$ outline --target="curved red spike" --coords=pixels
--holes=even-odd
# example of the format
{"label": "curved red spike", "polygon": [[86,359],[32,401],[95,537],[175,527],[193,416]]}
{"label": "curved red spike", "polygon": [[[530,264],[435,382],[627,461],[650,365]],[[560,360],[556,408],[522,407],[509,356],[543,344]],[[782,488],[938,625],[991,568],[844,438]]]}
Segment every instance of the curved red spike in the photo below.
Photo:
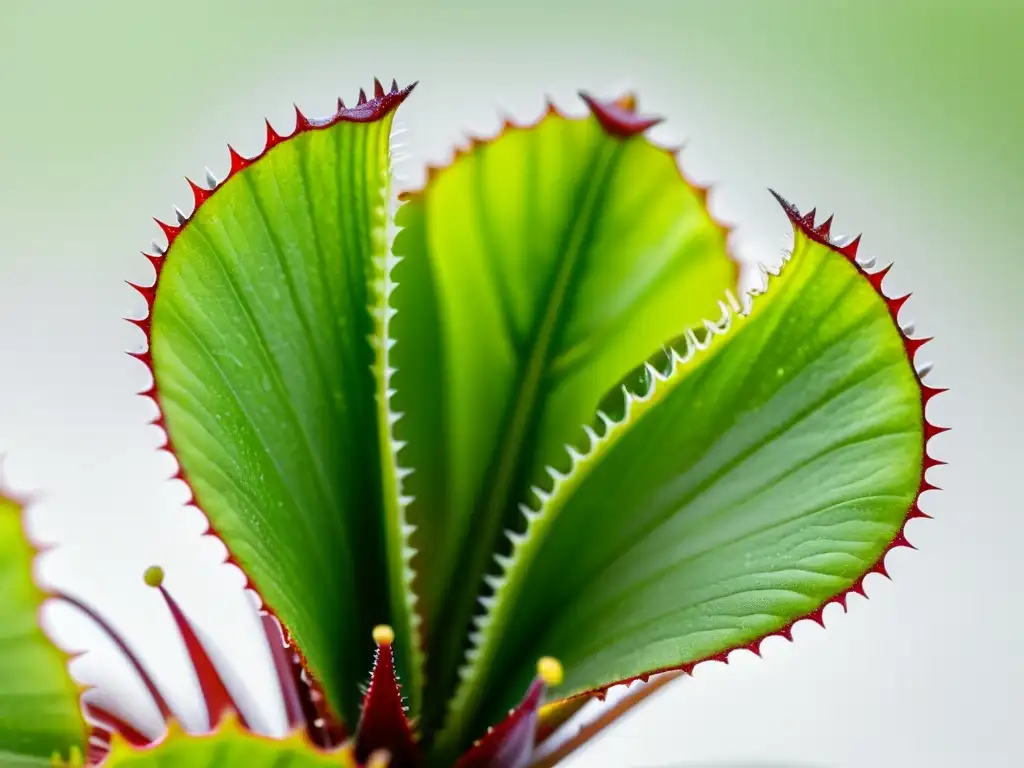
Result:
{"label": "curved red spike", "polygon": [[346,107],[342,98],[338,96],[337,103],[337,110],[339,113],[345,111]]}
{"label": "curved red spike", "polygon": [[244,157],[240,154],[230,145],[228,145],[229,157],[230,158],[229,177],[232,176],[246,167],[250,164],[250,160]]}
{"label": "curved red spike", "polygon": [[816,229],[817,233],[822,237],[827,239],[830,235],[830,231],[834,216],[830,215],[827,219],[820,224]]}
{"label": "curved red spike", "polygon": [[846,257],[851,261],[855,261],[862,237],[859,233],[851,242],[844,246],[838,248],[838,252]]}
{"label": "curved red spike", "polygon": [[906,295],[899,297],[887,299],[887,302],[894,320],[898,317],[899,312],[912,295],[908,293]]}
{"label": "curved red spike", "polygon": [[398,92],[399,89],[396,78],[391,81],[390,92],[393,94]]}
{"label": "curved red spike", "polygon": [[[931,387],[922,383],[920,386],[925,402],[938,395],[947,392],[949,388],[941,388]],[[926,461],[931,461],[935,464],[943,464],[946,462],[941,462],[930,459],[930,457],[926,457]]]}
{"label": "curved red spike", "polygon": [[882,284],[885,277],[890,271],[892,267],[892,263],[874,272],[866,274],[866,277],[878,293],[883,294],[883,289]]}
{"label": "curved red spike", "polygon": [[146,301],[147,311],[151,311],[156,295],[156,285],[148,286],[142,286],[128,281],[124,281],[133,289]]}
{"label": "curved red spike", "polygon": [[282,138],[273,127],[269,120],[270,119],[265,119],[265,143],[264,152],[268,151],[281,142]]}
{"label": "curved red spike", "polygon": [[210,727],[214,727],[226,712],[237,712],[242,727],[248,727],[245,719],[227,689],[216,667],[207,653],[195,630],[174,599],[162,583],[162,572],[151,576],[147,573],[147,582],[159,591],[167,606],[177,627],[196,675],[207,710]]}
{"label": "curved red spike", "polygon": [[287,652],[285,638],[280,624],[277,618],[263,612],[260,617],[263,628],[269,647],[285,705],[286,715],[289,729],[293,729],[302,724],[304,717],[293,664]]}
{"label": "curved red spike", "polygon": [[[904,345],[909,357],[913,360],[915,355],[918,350],[929,342],[933,341],[933,337],[914,338],[904,337]],[[931,397],[924,392],[924,387],[921,388],[925,397]]]}
{"label": "curved red spike", "polygon": [[307,117],[302,113],[298,105],[294,105],[295,117],[296,124],[294,129],[293,136],[308,130],[311,126],[311,124]]}
{"label": "curved red spike", "polygon": [[165,723],[173,717],[172,711],[166,700],[156,685],[154,679],[129,645],[112,625],[91,607],[78,599],[63,593],[56,593],[54,597],[74,607],[94,622],[115,645],[128,662],[141,681],[156,705]]}
{"label": "curved red spike", "polygon": [[152,362],[150,349],[147,346],[146,350],[139,352],[126,352],[126,354],[141,362],[152,372]]}
{"label": "curved red spike", "polygon": [[385,91],[383,86],[378,78],[374,78],[374,99],[382,99],[385,95]]}
{"label": "curved red spike", "polygon": [[163,232],[168,242],[168,249],[180,231],[180,227],[166,223],[154,217],[154,220]]}
{"label": "curved red spike", "polygon": [[357,106],[361,106],[367,104],[367,97],[365,93],[364,89],[360,88],[357,102]]}
{"label": "curved red spike", "polygon": [[195,212],[210,195],[211,191],[193,182],[190,178],[186,177],[186,180],[193,194],[193,212]]}
{"label": "curved red spike", "polygon": [[151,328],[151,316],[140,319],[132,318],[123,318],[128,322],[143,332],[148,338]]}
{"label": "curved red spike", "polygon": [[154,740],[144,734],[131,724],[103,707],[89,702],[84,702],[83,707],[86,716],[90,719],[96,721],[94,731],[106,732],[108,742],[110,732],[116,732],[133,746],[142,747],[151,744]]}
{"label": "curved red spike", "polygon": [[163,256],[150,254],[142,251],[142,255],[147,259],[154,269],[158,280],[162,270],[165,260]]}
{"label": "curved red spike", "polygon": [[456,768],[522,768],[527,765],[534,750],[539,709],[545,689],[545,683],[537,677],[531,684],[521,703],[503,720],[492,728],[461,757],[456,764]]}
{"label": "curved red spike", "polygon": [[408,721],[402,699],[401,688],[395,672],[392,645],[394,638],[393,630],[385,625],[374,628],[374,638],[377,648],[370,684],[363,702],[360,719],[356,733],[356,757],[362,762],[377,750],[386,750],[391,756],[390,766],[394,768],[408,768],[419,763],[420,752]]}
{"label": "curved red spike", "polygon": [[141,748],[151,745],[154,741],[138,730],[128,722],[102,707],[88,702],[83,702],[83,710],[87,719],[91,723],[86,753],[86,766],[99,766],[110,754],[113,733],[116,732],[134,747]]}
{"label": "curved red spike", "polygon": [[662,121],[660,117],[639,117],[630,107],[629,96],[625,97],[625,103],[622,99],[610,102],[602,102],[585,92],[580,92],[580,96],[590,109],[592,113],[604,130],[611,135],[625,139],[642,133]]}

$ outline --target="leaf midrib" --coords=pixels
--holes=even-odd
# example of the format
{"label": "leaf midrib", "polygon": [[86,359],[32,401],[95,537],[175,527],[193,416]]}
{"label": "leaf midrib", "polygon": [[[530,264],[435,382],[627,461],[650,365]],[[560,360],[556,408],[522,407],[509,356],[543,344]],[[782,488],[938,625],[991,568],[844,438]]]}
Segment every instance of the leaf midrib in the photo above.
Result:
{"label": "leaf midrib", "polygon": [[[429,713],[431,725],[444,716],[444,707],[457,684],[455,671],[468,643],[467,634],[485,575],[499,543],[506,511],[518,498],[511,500],[516,483],[521,481],[534,457],[521,455],[524,442],[539,420],[536,407],[563,316],[560,310],[571,296],[573,286],[580,272],[578,267],[586,245],[594,231],[595,214],[607,191],[607,183],[626,144],[620,140],[608,144],[598,144],[581,179],[582,199],[577,207],[579,214],[565,234],[565,243],[558,251],[564,254],[551,284],[542,317],[535,327],[526,362],[521,365],[514,400],[510,405],[504,428],[494,451],[495,462],[482,488],[484,495],[479,506],[483,513],[474,515],[456,573],[467,574],[456,582],[462,588],[456,588],[442,609],[440,626],[457,628],[455,635],[462,641],[444,646],[452,649],[441,662],[440,673],[435,678],[441,680],[443,696],[438,698]],[[458,719],[465,723],[469,718],[453,714],[452,721]]]}

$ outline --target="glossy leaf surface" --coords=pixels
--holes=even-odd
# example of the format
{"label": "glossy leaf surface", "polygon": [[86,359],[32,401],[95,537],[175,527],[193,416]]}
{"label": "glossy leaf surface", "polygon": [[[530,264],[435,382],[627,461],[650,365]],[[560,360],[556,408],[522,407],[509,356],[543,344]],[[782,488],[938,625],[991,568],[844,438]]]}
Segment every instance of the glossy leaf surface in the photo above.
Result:
{"label": "glossy leaf surface", "polygon": [[881,277],[865,275],[851,257],[856,247],[840,252],[791,212],[796,223],[794,252],[749,313],[723,299],[719,322],[694,335],[666,370],[649,369],[652,388],[630,394],[624,415],[589,436],[586,450],[573,456],[571,470],[557,477],[552,494],[523,499],[530,529],[516,544],[454,706],[445,738],[455,744],[499,718],[530,678],[533,659],[544,653],[560,657],[567,675],[555,695],[570,696],[658,670],[685,667],[787,630],[796,619],[816,616],[826,602],[859,587],[864,574],[879,567],[886,550],[903,541],[902,530],[925,484],[926,395],[911,361],[918,342],[905,339],[894,319],[902,300],[888,301],[880,292]]}
{"label": "glossy leaf surface", "polygon": [[[402,460],[415,471],[407,487],[415,498],[409,514],[417,526],[417,571],[428,629],[430,704],[443,706],[465,648],[455,639],[464,636],[503,527],[515,521],[516,505],[546,465],[565,455],[563,447],[593,415],[601,396],[632,367],[648,358],[665,340],[712,311],[720,294],[735,284],[736,266],[725,254],[725,229],[711,219],[703,203],[703,191],[684,181],[673,154],[650,143],[642,132],[651,123],[635,115],[630,104],[591,105],[595,113],[584,119],[567,118],[551,109],[535,126],[508,125],[496,140],[475,143],[447,168],[432,171],[425,189],[407,197],[397,216],[396,254],[404,260],[395,268],[395,408],[405,414],[395,434],[407,443]],[[439,708],[426,711],[428,726],[437,722]],[[609,125],[609,114],[623,124]]]}
{"label": "glossy leaf surface", "polygon": [[40,628],[37,616],[46,596],[33,581],[32,570],[36,552],[27,540],[22,529],[21,507],[13,500],[0,496],[0,766],[15,768],[37,765],[48,766],[55,754],[67,759],[75,750],[80,757],[84,753],[85,727],[79,706],[79,689],[68,673],[66,656],[55,647]]}
{"label": "glossy leaf surface", "polygon": [[159,271],[150,329],[155,392],[175,452],[198,503],[259,592],[289,630],[334,707],[352,727],[358,719],[359,690],[373,656],[370,629],[381,622],[393,625],[398,638],[396,663],[413,706],[417,705],[419,687],[399,488],[392,444],[387,393],[389,141],[393,112],[411,89],[386,93],[378,86],[376,98],[316,123],[298,114],[295,133],[282,139],[268,124],[267,150],[251,161],[232,152],[232,172],[212,193],[194,186],[197,210],[179,226],[163,225],[170,241],[165,259],[151,258]]}

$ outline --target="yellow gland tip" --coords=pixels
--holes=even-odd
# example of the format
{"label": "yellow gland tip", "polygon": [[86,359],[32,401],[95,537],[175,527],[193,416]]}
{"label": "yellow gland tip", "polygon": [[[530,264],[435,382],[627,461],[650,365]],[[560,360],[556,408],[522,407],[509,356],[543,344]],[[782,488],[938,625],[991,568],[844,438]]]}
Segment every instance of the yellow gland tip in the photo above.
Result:
{"label": "yellow gland tip", "polygon": [[373,629],[372,634],[375,643],[379,646],[390,645],[394,642],[395,634],[393,629],[390,625],[382,624],[377,626]]}
{"label": "yellow gland tip", "polygon": [[544,682],[549,687],[555,687],[561,684],[564,678],[564,671],[562,665],[557,658],[546,656],[539,659],[537,663],[537,674]]}
{"label": "yellow gland tip", "polygon": [[[388,768],[391,761],[391,755],[386,749],[378,749],[370,754],[365,764],[365,768]],[[391,627],[386,628],[390,630]]]}
{"label": "yellow gland tip", "polygon": [[165,574],[163,569],[159,566],[154,565],[147,568],[144,573],[144,580],[147,585],[154,588],[161,587],[163,583]]}

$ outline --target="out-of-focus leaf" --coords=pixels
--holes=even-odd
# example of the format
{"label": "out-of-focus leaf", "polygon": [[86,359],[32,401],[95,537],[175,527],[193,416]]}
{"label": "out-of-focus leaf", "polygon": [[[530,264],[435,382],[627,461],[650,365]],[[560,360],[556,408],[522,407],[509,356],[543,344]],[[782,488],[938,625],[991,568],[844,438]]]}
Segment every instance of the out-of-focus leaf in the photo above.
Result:
{"label": "out-of-focus leaf", "polygon": [[301,730],[284,739],[272,739],[253,734],[240,727],[235,716],[227,715],[214,733],[203,735],[186,734],[175,722],[171,724],[166,735],[156,744],[146,747],[135,747],[115,735],[111,752],[103,764],[103,768],[357,768],[351,748],[347,747],[331,751],[321,751],[309,743]]}
{"label": "out-of-focus leaf", "polygon": [[63,758],[84,754],[86,728],[79,705],[79,689],[69,675],[66,656],[52,644],[39,626],[38,615],[46,596],[33,581],[32,570],[36,553],[23,532],[21,506],[13,500],[0,495],[0,766],[15,768],[34,765],[49,766],[54,755]]}

